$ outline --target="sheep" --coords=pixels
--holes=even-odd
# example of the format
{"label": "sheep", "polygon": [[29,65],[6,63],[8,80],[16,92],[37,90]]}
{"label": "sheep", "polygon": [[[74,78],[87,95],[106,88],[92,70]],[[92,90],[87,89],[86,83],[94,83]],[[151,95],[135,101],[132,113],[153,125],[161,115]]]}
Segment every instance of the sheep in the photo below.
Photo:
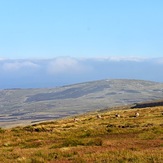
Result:
{"label": "sheep", "polygon": [[120,114],[116,113],[115,116],[115,117],[120,118]]}
{"label": "sheep", "polygon": [[137,112],[135,113],[135,117],[139,117],[140,114]]}
{"label": "sheep", "polygon": [[81,120],[75,117],[74,120],[74,122],[77,122]]}
{"label": "sheep", "polygon": [[97,118],[101,119],[102,118],[101,115],[97,114]]}

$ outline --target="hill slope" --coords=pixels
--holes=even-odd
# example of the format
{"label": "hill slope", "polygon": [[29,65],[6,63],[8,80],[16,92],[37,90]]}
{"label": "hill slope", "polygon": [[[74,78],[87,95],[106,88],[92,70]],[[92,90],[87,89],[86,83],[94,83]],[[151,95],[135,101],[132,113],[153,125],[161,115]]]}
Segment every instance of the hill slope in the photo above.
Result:
{"label": "hill slope", "polygon": [[70,115],[83,113],[89,111],[116,106],[135,103],[139,102],[159,99],[163,97],[163,84],[154,82],[138,80],[100,80],[102,81],[97,81],[77,84],[66,86],[54,88],[36,89],[18,89],[0,90],[0,126],[3,127],[11,125],[15,125],[40,121],[51,119],[64,117]]}
{"label": "hill slope", "polygon": [[[72,117],[54,121],[37,124],[30,126],[13,128],[8,130],[0,129],[0,162],[10,162],[14,163],[19,162],[61,162],[69,162],[73,163],[82,162],[110,162],[119,163],[117,162],[133,163],[137,162],[150,163],[154,162],[161,163],[163,162],[163,120],[163,106],[155,107],[150,107],[139,109],[126,109],[126,106],[123,106],[123,110],[117,110],[111,111],[107,110],[100,112],[94,112],[76,117],[75,119]],[[139,116],[135,117],[135,112],[139,112]],[[120,117],[115,117],[116,113],[120,114]]]}

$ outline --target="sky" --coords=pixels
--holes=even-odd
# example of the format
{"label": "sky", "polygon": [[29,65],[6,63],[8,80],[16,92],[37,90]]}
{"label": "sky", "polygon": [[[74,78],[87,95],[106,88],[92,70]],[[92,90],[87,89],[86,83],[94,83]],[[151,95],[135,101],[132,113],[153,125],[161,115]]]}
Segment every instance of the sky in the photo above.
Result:
{"label": "sky", "polygon": [[158,82],[163,82],[162,69],[163,71],[163,19],[162,0],[82,0],[25,0],[0,0],[0,89],[9,88],[29,88],[52,87],[78,83],[82,82],[105,79],[133,79],[148,80]]}
{"label": "sky", "polygon": [[136,57],[153,58],[162,57],[163,49],[163,12],[162,8],[163,4],[163,0],[100,0],[84,0],[80,1],[74,0],[28,0],[24,1],[20,0],[0,0],[0,59],[6,58],[7,59],[46,59],[59,57],[63,56],[81,58],[116,57]]}

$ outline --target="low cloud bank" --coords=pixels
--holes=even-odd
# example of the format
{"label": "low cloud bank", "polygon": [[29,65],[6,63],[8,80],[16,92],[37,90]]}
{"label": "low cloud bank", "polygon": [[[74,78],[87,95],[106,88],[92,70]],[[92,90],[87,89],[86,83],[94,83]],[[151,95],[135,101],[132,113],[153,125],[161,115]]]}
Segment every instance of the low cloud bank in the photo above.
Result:
{"label": "low cloud bank", "polygon": [[150,80],[158,82],[163,82],[162,69],[163,71],[163,58],[141,58],[131,57],[127,58],[123,57],[117,57],[95,58],[83,58],[61,57],[56,58],[44,60],[18,60],[0,59],[0,89],[9,88],[31,88],[48,87],[52,87],[65,85],[89,81],[104,79],[118,79],[122,78],[133,79]]}
{"label": "low cloud bank", "polygon": [[50,61],[47,68],[47,72],[51,74],[62,74],[66,73],[75,74],[84,73],[90,70],[89,66],[85,64],[79,60],[75,59],[76,58],[64,57],[60,57],[62,58],[58,58],[51,60],[53,61]]}
{"label": "low cloud bank", "polygon": [[34,69],[39,67],[40,66],[30,61],[9,61],[11,62],[6,61],[6,62],[2,64],[2,67],[4,71],[18,71],[22,69],[23,68],[28,68],[26,69],[30,68]]}

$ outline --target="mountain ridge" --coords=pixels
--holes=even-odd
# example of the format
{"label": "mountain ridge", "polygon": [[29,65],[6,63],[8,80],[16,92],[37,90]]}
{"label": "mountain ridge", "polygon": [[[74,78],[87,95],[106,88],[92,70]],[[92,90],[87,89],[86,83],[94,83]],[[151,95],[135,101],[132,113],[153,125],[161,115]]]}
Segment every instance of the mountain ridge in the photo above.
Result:
{"label": "mountain ridge", "polygon": [[157,82],[140,80],[122,79],[104,79],[106,80],[101,80],[82,83],[53,88],[27,89],[16,89],[0,90],[0,125],[5,126],[9,124],[19,124],[30,123],[34,121],[44,121],[44,120],[60,118],[71,115],[84,113],[89,111],[93,111],[111,107],[125,105],[147,101],[156,100],[162,99],[163,95],[163,83],[159,83]]}

